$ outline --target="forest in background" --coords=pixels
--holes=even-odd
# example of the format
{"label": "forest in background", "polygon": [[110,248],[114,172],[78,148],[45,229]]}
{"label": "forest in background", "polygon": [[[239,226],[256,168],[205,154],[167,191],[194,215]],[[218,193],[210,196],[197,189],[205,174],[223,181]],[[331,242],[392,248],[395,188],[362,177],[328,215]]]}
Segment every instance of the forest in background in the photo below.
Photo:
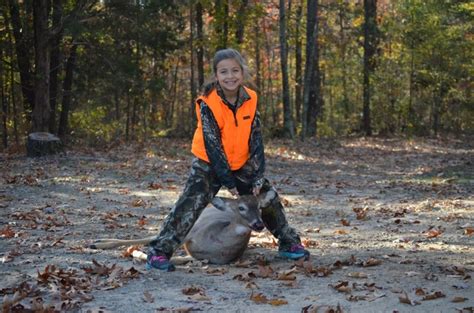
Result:
{"label": "forest in background", "polygon": [[161,1],[141,0],[7,0],[0,3],[0,64],[2,149],[23,144],[27,133],[41,131],[56,134],[65,142],[101,145],[119,141],[145,141],[160,136],[191,136],[195,123],[194,101],[202,84],[211,77],[210,63],[216,50],[226,47],[236,48],[246,57],[250,71],[249,83],[259,92],[259,108],[267,136],[294,138],[325,137],[353,135],[425,135],[474,133],[474,107],[472,99],[474,49],[472,40],[474,5],[471,1],[439,0],[286,0],[243,0]]}

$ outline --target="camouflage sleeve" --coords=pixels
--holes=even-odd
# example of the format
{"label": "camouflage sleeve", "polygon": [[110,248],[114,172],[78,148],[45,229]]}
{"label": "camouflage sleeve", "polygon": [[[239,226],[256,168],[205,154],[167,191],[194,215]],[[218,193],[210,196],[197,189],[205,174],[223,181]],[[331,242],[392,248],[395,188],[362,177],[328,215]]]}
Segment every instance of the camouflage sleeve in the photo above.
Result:
{"label": "camouflage sleeve", "polygon": [[236,184],[235,179],[232,173],[223,149],[221,138],[220,130],[212,112],[204,101],[200,101],[200,114],[202,125],[205,148],[211,165],[222,185],[230,189],[235,188]]}
{"label": "camouflage sleeve", "polygon": [[265,164],[264,147],[261,128],[261,124],[259,112],[257,110],[252,126],[250,140],[250,157],[249,162],[255,170],[255,178],[253,184],[254,187],[258,186],[259,187],[263,186],[265,168]]}

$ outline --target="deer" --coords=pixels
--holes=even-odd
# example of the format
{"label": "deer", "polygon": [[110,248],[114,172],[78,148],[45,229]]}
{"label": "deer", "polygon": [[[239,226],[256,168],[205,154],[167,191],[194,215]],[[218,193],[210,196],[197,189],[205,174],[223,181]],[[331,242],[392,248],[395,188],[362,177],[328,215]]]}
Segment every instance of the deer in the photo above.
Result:
{"label": "deer", "polygon": [[[184,249],[189,255],[198,260],[206,260],[210,263],[215,264],[228,264],[238,259],[242,256],[248,245],[252,231],[261,232],[264,228],[264,224],[261,218],[260,208],[268,206],[271,200],[276,196],[276,192],[272,188],[271,190],[258,196],[250,195],[243,195],[235,199],[219,197],[214,197],[210,205],[205,208],[185,238],[183,242]],[[88,246],[89,248],[96,249],[110,249],[126,245],[132,245],[149,244],[156,236],[128,240],[112,239],[101,239]]]}

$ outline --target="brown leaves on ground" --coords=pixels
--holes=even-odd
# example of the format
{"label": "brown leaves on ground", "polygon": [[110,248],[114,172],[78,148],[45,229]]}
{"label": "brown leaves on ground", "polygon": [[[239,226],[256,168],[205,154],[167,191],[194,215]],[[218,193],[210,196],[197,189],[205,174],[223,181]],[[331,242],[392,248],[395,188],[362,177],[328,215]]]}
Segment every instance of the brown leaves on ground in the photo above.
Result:
{"label": "brown leaves on ground", "polygon": [[464,229],[464,234],[470,236],[474,235],[474,227],[468,227]]}
{"label": "brown leaves on ground", "polygon": [[188,296],[190,300],[199,301],[210,301],[211,299],[207,296],[203,287],[192,285],[193,286],[186,287],[182,289],[182,293]]}
{"label": "brown leaves on ground", "polygon": [[261,293],[255,293],[254,295],[253,291],[250,296],[250,300],[251,300],[258,304],[269,304],[273,306],[278,306],[288,304],[288,301],[279,298],[269,299],[263,294]]}
{"label": "brown leaves on ground", "polygon": [[340,305],[338,304],[336,307],[324,305],[317,305],[313,304],[302,308],[301,312],[304,313],[343,313],[343,311]]}
{"label": "brown leaves on ground", "polygon": [[[108,290],[120,287],[127,281],[138,277],[140,273],[132,267],[126,270],[117,265],[107,266],[94,260],[92,266],[84,267],[82,270],[73,268],[64,269],[54,265],[47,265],[44,270],[37,272],[37,283],[31,284],[24,282],[17,287],[10,290],[2,290],[0,294],[13,294],[12,298],[5,295],[2,305],[3,312],[16,311],[29,311],[40,312],[67,311],[78,307],[81,303],[90,301],[94,298],[92,294],[93,290]],[[51,295],[53,299],[61,302],[48,304],[44,303],[41,297],[44,293]]]}
{"label": "brown leaves on ground", "polygon": [[7,226],[0,230],[0,237],[3,238],[11,238],[15,237],[15,232],[8,224]]}

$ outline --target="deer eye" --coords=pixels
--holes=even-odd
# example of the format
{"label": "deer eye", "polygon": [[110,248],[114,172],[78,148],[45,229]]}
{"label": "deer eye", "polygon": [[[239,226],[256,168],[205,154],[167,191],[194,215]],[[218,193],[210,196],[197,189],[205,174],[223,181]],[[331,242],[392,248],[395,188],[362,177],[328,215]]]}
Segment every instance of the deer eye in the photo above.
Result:
{"label": "deer eye", "polygon": [[239,206],[239,211],[241,212],[243,212],[247,209],[243,206]]}

